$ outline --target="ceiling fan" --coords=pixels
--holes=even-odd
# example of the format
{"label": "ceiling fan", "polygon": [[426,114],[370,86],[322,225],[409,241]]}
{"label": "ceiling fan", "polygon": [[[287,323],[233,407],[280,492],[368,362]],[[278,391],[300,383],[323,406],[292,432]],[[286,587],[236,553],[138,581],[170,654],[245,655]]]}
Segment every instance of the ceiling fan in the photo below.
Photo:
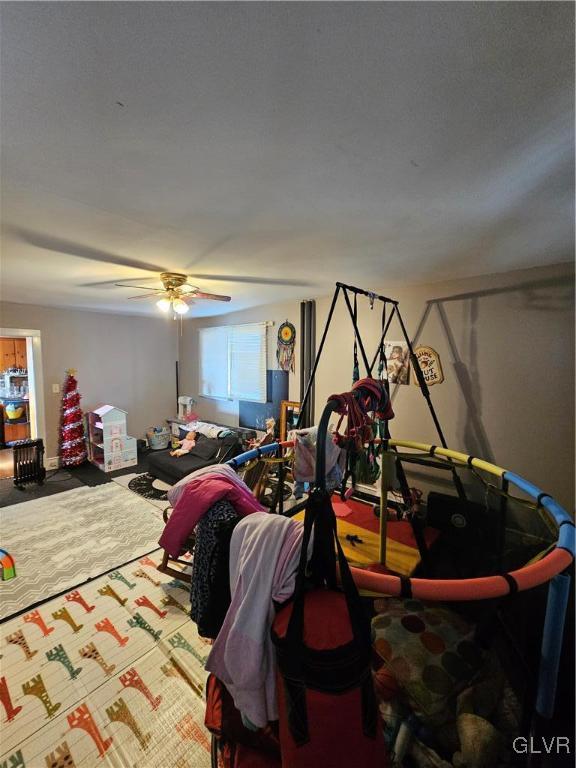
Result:
{"label": "ceiling fan", "polygon": [[[128,287],[148,291],[147,293],[129,297],[129,300],[147,299],[153,297],[160,297],[156,304],[161,311],[167,313],[171,310],[177,314],[182,315],[188,312],[190,303],[197,299],[204,299],[230,302],[231,296],[213,294],[200,291],[198,287],[194,286],[187,282],[188,278],[186,274],[170,272],[161,272],[160,278],[163,288],[152,289],[148,286],[131,285]],[[114,283],[120,287],[127,287],[124,283]]]}

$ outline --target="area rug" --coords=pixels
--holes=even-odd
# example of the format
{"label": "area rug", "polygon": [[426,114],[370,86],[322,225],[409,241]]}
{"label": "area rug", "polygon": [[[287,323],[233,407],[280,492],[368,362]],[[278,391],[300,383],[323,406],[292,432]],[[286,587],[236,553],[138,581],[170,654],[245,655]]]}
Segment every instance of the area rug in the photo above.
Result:
{"label": "area rug", "polygon": [[[278,478],[269,476],[266,481],[266,486],[260,500],[263,505],[268,508],[272,507],[275,501],[278,503],[277,499],[278,491]],[[288,510],[296,501],[293,497],[294,484],[293,481],[284,479],[283,492],[284,510]]]}
{"label": "area rug", "polygon": [[144,499],[111,482],[101,486],[80,488],[0,509],[1,547],[9,553],[16,563],[16,578],[0,582],[0,620],[42,600],[62,592],[147,553],[157,548],[163,525],[161,511]]}
{"label": "area rug", "polygon": [[112,478],[114,482],[144,498],[158,508],[162,510],[166,509],[169,505],[167,498],[167,492],[171,486],[145,473],[141,474],[127,474]]}
{"label": "area rug", "polygon": [[0,628],[3,659],[0,681],[0,699],[3,709],[0,726],[0,765],[12,768],[90,768],[99,765],[108,768],[209,768],[210,764],[210,735],[204,727],[205,661],[211,646],[199,637],[189,617],[188,587],[155,570],[159,552],[42,605],[39,609],[4,623]]}
{"label": "area rug", "polygon": [[[172,487],[146,473],[141,474],[129,474],[112,478],[117,483],[141,496],[162,510],[170,506],[167,497],[167,491]],[[260,500],[264,506],[270,508],[273,504],[276,498],[278,482],[275,477],[269,477],[266,482],[266,486]],[[297,501],[292,497],[293,491],[293,481],[284,480],[284,511],[290,509]]]}

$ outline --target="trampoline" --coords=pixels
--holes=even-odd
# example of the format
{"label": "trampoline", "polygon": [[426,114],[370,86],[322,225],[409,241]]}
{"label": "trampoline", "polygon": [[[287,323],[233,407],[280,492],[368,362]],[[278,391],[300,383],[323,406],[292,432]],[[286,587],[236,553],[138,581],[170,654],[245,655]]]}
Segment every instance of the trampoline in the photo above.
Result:
{"label": "trampoline", "polygon": [[[509,573],[470,579],[437,579],[407,578],[352,568],[356,583],[361,588],[391,596],[408,595],[425,600],[462,601],[492,599],[515,592],[533,588],[547,582],[570,566],[575,556],[575,527],[573,519],[552,496],[514,472],[457,451],[417,442],[390,439],[389,447],[411,449],[430,456],[442,457],[453,461],[456,466],[471,466],[489,473],[507,481],[529,496],[550,515],[557,527],[558,535],[554,549],[539,560]],[[264,456],[277,453],[291,443],[275,443],[248,451],[229,461],[230,465],[237,469],[249,462]]]}
{"label": "trampoline", "polygon": [[[454,467],[470,467],[487,473],[515,487],[536,502],[536,507],[544,511],[554,523],[557,533],[555,545],[549,552],[539,559],[513,571],[496,575],[464,579],[434,579],[405,577],[352,567],[351,571],[358,588],[382,595],[418,598],[429,601],[471,601],[488,600],[531,589],[550,582],[541,651],[541,659],[536,709],[541,716],[551,718],[553,712],[564,625],[569,595],[571,578],[567,572],[575,557],[575,527],[573,519],[552,496],[516,473],[483,460],[452,449],[411,441],[389,439],[385,449],[392,451],[401,448],[449,462]],[[237,470],[248,462],[280,453],[292,443],[274,443],[248,451],[227,462]],[[329,401],[321,420],[320,434],[326,434],[327,421],[335,406]]]}

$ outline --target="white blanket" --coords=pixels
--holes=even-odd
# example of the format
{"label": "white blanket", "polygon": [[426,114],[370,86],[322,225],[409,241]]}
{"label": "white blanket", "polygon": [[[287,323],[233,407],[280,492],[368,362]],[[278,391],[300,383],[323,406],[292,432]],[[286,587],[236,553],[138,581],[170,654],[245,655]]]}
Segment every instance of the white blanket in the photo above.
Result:
{"label": "white blanket", "polygon": [[[318,426],[291,431],[287,437],[295,442],[294,451],[295,455],[294,466],[294,479],[299,482],[311,482],[315,481],[316,459],[316,453]],[[329,425],[326,443],[326,476],[330,473],[340,458],[341,450],[333,441],[333,426]]]}

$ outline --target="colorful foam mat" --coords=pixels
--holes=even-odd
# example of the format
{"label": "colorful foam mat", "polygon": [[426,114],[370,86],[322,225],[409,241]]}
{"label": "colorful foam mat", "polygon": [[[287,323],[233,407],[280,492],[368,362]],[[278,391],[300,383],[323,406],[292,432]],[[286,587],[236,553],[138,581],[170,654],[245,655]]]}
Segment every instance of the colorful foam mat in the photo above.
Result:
{"label": "colorful foam mat", "polygon": [[0,723],[0,768],[86,768],[101,765],[121,768],[202,768],[210,766],[210,735],[203,726],[205,673],[204,664],[211,646],[197,635],[195,624],[190,620],[188,586],[156,571],[159,552],[106,575],[1,625]]}

